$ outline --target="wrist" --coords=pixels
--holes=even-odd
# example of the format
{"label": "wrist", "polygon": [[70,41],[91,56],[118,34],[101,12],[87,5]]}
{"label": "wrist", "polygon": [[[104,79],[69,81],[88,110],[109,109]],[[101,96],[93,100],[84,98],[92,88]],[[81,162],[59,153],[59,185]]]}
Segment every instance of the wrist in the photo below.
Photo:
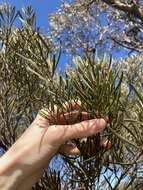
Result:
{"label": "wrist", "polygon": [[[35,120],[32,124],[25,132],[16,142],[0,159],[0,189],[3,190],[15,190],[19,189],[19,185],[24,184],[25,184],[27,188],[25,189],[24,187],[24,190],[28,190],[32,185],[38,181],[40,175],[42,174],[42,170],[46,167],[47,167],[48,163],[53,155],[52,155],[49,147],[49,151],[47,151],[47,155],[45,160],[42,159],[42,162],[39,162],[40,156],[41,158],[43,154],[42,152],[42,148],[39,153],[39,148],[42,136],[44,131],[48,124],[47,120],[38,115]],[[32,137],[31,139],[31,135],[32,133]],[[29,184],[28,188],[27,184]],[[48,145],[45,146],[48,147]],[[36,174],[37,178],[35,176]]]}
{"label": "wrist", "polygon": [[2,157],[0,159],[0,166],[1,164],[0,173],[0,189],[3,190],[9,190],[14,189],[12,190],[17,190],[17,188],[19,181],[21,184],[22,175],[22,171],[18,168],[18,164],[16,163],[15,162],[15,158],[11,157],[13,156],[8,156],[7,153]]}

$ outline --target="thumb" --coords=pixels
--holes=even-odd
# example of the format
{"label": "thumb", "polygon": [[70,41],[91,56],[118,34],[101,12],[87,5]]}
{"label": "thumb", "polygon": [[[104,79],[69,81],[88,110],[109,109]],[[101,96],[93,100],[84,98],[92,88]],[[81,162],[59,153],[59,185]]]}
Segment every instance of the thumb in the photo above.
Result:
{"label": "thumb", "polygon": [[68,140],[76,138],[82,138],[86,137],[91,136],[98,133],[103,130],[104,130],[107,124],[105,120],[103,119],[91,119],[93,120],[89,120],[83,121],[81,122],[76,124],[70,125],[65,126],[66,130],[65,136],[66,140]]}

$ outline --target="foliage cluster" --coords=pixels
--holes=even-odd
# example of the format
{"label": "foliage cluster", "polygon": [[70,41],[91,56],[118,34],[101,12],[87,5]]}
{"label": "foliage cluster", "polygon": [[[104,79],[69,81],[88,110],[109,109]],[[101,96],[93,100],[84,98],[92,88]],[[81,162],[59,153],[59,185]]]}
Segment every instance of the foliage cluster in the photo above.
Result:
{"label": "foliage cluster", "polygon": [[143,1],[141,0],[86,0],[73,0],[71,1],[65,0],[57,11],[49,16],[51,27],[52,34],[55,41],[62,46],[64,50],[69,52],[73,54],[81,54],[82,50],[90,52],[95,51],[96,48],[100,49],[100,51],[112,52],[117,50],[123,52],[130,52],[128,53],[136,52],[141,53],[143,49],[142,40],[143,42]]}
{"label": "foliage cluster", "polygon": [[[143,89],[143,62],[143,55],[138,55],[118,62],[109,57],[104,54],[100,60],[97,52],[88,52],[83,56],[74,56],[73,63],[73,68],[66,69],[63,73],[58,72],[57,67],[60,57],[61,52],[58,53],[52,52],[53,44],[50,39],[36,28],[35,22],[35,14],[30,6],[21,12],[15,10],[15,8],[5,4],[0,11],[1,28],[0,39],[1,46],[0,55],[0,108],[0,143],[6,151],[15,141],[25,128],[29,126],[38,111],[42,106],[54,112],[55,104],[58,109],[62,109],[62,105],[66,102],[81,102],[81,111],[86,111],[89,115],[89,119],[96,118],[105,118],[108,122],[107,129],[101,134],[83,139],[73,139],[73,141],[81,151],[81,155],[77,157],[68,157],[64,155],[60,156],[58,163],[62,165],[61,173],[56,167],[52,166],[44,174],[42,179],[32,189],[57,189],[80,189],[84,190],[93,189],[136,189],[140,190],[143,185],[143,147],[143,97],[142,93]],[[105,138],[113,144],[110,149],[100,146],[100,140]],[[21,21],[21,27],[15,29],[13,25],[18,17]]]}

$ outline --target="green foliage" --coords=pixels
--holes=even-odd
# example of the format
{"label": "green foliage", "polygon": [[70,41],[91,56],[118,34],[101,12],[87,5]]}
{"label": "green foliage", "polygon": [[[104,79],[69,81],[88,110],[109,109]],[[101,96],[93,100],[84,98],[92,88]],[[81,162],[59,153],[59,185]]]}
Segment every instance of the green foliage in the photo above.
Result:
{"label": "green foliage", "polygon": [[[97,185],[98,180],[100,181],[101,176],[105,176],[106,183],[111,186],[111,180],[107,179],[106,174],[107,171],[113,170],[112,174],[109,178],[114,174],[118,175],[119,171],[123,174],[113,189],[115,189],[119,186],[121,181],[130,173],[131,182],[129,186],[134,182],[135,176],[139,175],[139,170],[138,165],[140,166],[141,161],[143,137],[142,139],[143,127],[143,122],[142,124],[143,115],[142,106],[138,104],[141,97],[140,93],[135,90],[135,88],[126,94],[122,93],[122,84],[126,83],[126,88],[130,88],[130,81],[125,80],[123,68],[116,63],[112,64],[112,60],[108,61],[104,54],[102,59],[98,59],[97,53],[94,58],[88,56],[84,58],[78,57],[74,59],[75,69],[74,69],[68,73],[68,80],[72,81],[73,92],[71,90],[72,97],[75,101],[80,99],[81,103],[81,111],[85,111],[89,113],[89,118],[103,118],[108,121],[108,125],[104,132],[99,135],[93,136],[82,140],[78,139],[73,141],[77,146],[81,152],[81,156],[75,161],[71,163],[66,157],[65,161],[76,171],[75,177],[84,185],[86,189],[90,189],[95,188],[95,178]],[[104,148],[100,145],[100,140],[105,138],[112,143],[112,148],[108,150]],[[139,98],[132,94],[134,90],[139,97]],[[78,183],[76,179],[74,181]],[[139,110],[137,111],[136,106]]]}
{"label": "green foliage", "polygon": [[[48,84],[47,88],[53,93],[47,104],[47,107],[54,112],[54,105],[61,109],[64,102],[79,101],[81,102],[81,111],[86,111],[89,115],[89,119],[96,118],[104,118],[109,124],[103,133],[83,139],[73,139],[72,143],[75,143],[81,152],[80,157],[76,158],[65,157],[63,158],[67,167],[71,169],[68,171],[72,171],[68,178],[71,184],[70,185],[75,187],[81,184],[87,189],[95,188],[102,177],[100,176],[104,176],[106,183],[103,185],[112,186],[111,181],[111,176],[115,175],[117,182],[113,189],[116,189],[124,179],[125,177],[129,175],[129,182],[126,186],[130,187],[139,174],[139,166],[141,165],[142,147],[143,140],[142,135],[143,131],[142,112],[142,107],[138,106],[141,96],[139,92],[133,88],[129,91],[128,90],[131,86],[130,81],[127,76],[123,77],[125,72],[122,68],[123,65],[119,65],[115,62],[112,63],[112,59],[108,60],[104,54],[101,60],[99,59],[97,53],[94,57],[89,55],[84,58],[78,57],[74,59],[74,68],[65,71],[65,75],[56,74],[52,81]],[[113,143],[111,149],[107,149],[100,145],[100,141],[104,138]],[[126,83],[127,92],[124,93],[121,86]],[[110,179],[106,178],[106,171],[112,171],[109,177]],[[118,178],[117,176],[121,171],[122,175]],[[72,180],[71,176],[75,176]],[[139,98],[135,95],[139,95]],[[55,122],[57,121],[55,117]]]}
{"label": "green foliage", "polygon": [[[143,99],[142,92],[143,88],[142,73],[142,55],[124,60],[120,63],[112,60],[112,57],[109,58],[104,54],[100,60],[97,53],[87,53],[86,57],[79,56],[74,58],[73,63],[73,68],[65,69],[61,74],[57,68],[61,53],[60,49],[57,54],[53,49],[54,46],[49,37],[41,33],[36,27],[36,23],[35,14],[30,6],[22,12],[16,11],[15,7],[11,7],[5,4],[0,13],[1,25],[2,32],[0,38],[1,42],[0,59],[0,118],[1,122],[0,129],[0,141],[7,146],[5,150],[9,148],[23,131],[31,123],[34,118],[34,114],[42,107],[54,112],[55,104],[59,110],[63,109],[63,104],[67,103],[81,101],[81,108],[79,112],[84,111],[88,113],[89,119],[98,118],[103,118],[108,122],[108,126],[102,133],[83,139],[73,139],[72,142],[76,144],[81,151],[81,155],[77,157],[68,157],[64,155],[61,156],[63,167],[61,172],[57,172],[53,167],[44,173],[43,178],[40,179],[39,183],[34,186],[33,189],[77,189],[81,188],[86,190],[90,189],[121,189],[121,185],[125,189],[140,189],[143,182],[142,175],[143,173],[142,168],[143,164],[142,160],[143,156],[142,146],[143,142]],[[103,147],[99,142],[104,139],[108,139],[108,143],[112,142],[112,148]],[[22,28],[14,28],[14,21],[19,18],[22,20]],[[58,119],[55,116],[55,124]]]}

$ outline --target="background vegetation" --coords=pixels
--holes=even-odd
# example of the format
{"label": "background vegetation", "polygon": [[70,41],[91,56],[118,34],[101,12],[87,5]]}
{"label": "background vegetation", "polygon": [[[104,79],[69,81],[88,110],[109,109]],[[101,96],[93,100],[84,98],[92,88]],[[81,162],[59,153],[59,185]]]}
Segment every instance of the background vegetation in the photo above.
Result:
{"label": "background vegetation", "polygon": [[[30,6],[18,12],[16,8],[6,4],[1,5],[0,10],[0,119],[0,146],[6,151],[30,124],[41,107],[45,107],[54,111],[54,104],[61,110],[64,103],[74,101],[74,102],[81,101],[81,111],[85,111],[89,113],[89,118],[98,118],[102,117],[108,120],[108,127],[104,132],[98,135],[83,139],[73,139],[73,143],[77,145],[81,152],[81,155],[77,157],[68,157],[64,155],[59,155],[54,158],[49,168],[44,172],[43,176],[33,189],[47,189],[51,190],[70,189],[76,190],[109,189],[113,190],[122,189],[133,189],[141,190],[143,187],[143,96],[143,64],[142,45],[143,25],[142,1],[101,1],[83,1],[76,0],[71,3],[64,3],[61,9],[54,14],[50,15],[51,27],[51,34],[43,34],[36,25],[35,13]],[[72,57],[72,67],[65,68],[61,73],[57,68],[60,57],[63,52],[69,52]],[[122,52],[129,53],[127,59],[114,60],[111,55],[120,48]],[[105,138],[112,143],[112,147],[108,149],[100,146],[100,140]],[[18,18],[22,23],[18,28],[15,24]]]}

